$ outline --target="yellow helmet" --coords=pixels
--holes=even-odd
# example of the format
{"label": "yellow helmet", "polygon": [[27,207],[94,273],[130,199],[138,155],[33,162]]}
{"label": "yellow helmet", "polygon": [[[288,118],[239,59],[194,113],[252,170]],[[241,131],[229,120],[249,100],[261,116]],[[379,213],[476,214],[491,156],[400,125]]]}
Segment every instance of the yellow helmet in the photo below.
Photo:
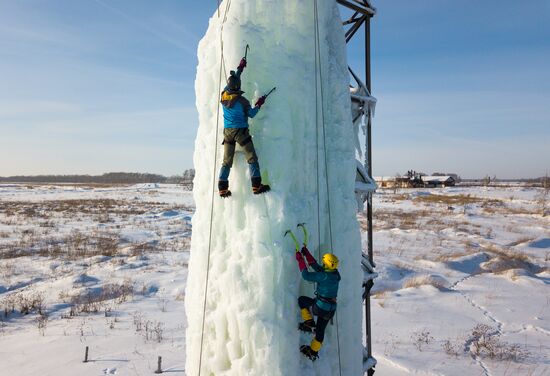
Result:
{"label": "yellow helmet", "polygon": [[322,262],[325,269],[332,271],[338,268],[339,260],[337,256],[331,253],[325,253],[322,258]]}

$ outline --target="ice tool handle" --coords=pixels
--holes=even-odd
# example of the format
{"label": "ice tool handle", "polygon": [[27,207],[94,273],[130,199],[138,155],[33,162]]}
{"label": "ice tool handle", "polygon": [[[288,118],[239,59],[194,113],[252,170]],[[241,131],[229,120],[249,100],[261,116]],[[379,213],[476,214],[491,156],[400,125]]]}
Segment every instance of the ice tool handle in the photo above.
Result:
{"label": "ice tool handle", "polygon": [[265,101],[270,94],[276,90],[276,87],[275,87],[272,89],[266,94],[260,97],[254,105],[260,108],[265,103]]}
{"label": "ice tool handle", "polygon": [[296,226],[299,227],[302,229],[304,235],[304,239],[303,244],[307,249],[308,239],[309,241],[309,235],[306,227],[305,226],[306,223],[300,223]]}
{"label": "ice tool handle", "polygon": [[[296,252],[300,252],[301,247],[300,244],[295,235],[291,230],[287,230],[284,235],[285,236],[290,235],[294,243]],[[304,239],[303,246],[307,248],[307,246],[309,235],[304,223],[301,223],[296,226],[302,228],[302,230],[304,235]]]}
{"label": "ice tool handle", "polygon": [[263,96],[265,98],[266,98],[276,90],[276,87],[275,87],[271,89],[268,93]]}
{"label": "ice tool handle", "polygon": [[284,235],[285,237],[288,235],[290,235],[294,243],[296,252],[298,253],[300,250],[300,245],[296,237],[292,231],[291,230],[287,230]]}
{"label": "ice tool handle", "polygon": [[245,50],[245,54],[243,58],[241,60],[237,69],[239,72],[243,72],[247,65],[247,55],[249,50],[249,46],[247,43]]}

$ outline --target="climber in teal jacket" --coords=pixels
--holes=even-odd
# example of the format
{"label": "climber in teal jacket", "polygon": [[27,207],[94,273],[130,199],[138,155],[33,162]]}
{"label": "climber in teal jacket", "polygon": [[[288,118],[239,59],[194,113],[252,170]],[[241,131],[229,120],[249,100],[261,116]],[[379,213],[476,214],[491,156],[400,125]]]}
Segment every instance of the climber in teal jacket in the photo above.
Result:
{"label": "climber in teal jacket", "polygon": [[[301,352],[313,361],[318,358],[318,353],[323,343],[326,326],[335,314],[337,306],[337,296],[339,284],[341,277],[337,269],[339,261],[337,257],[331,253],[325,253],[322,258],[323,266],[319,265],[315,259],[304,244],[300,252],[296,252],[296,259],[303,278],[308,281],[317,283],[316,295],[315,299],[305,296],[300,296],[298,300],[298,304],[301,310],[301,314],[303,321],[299,326],[300,330],[308,332],[315,332],[315,336],[311,342],[310,346],[304,345],[300,348]],[[310,272],[306,265],[306,261],[314,271]],[[317,316],[317,322],[314,321],[313,315]]]}
{"label": "climber in teal jacket", "polygon": [[222,165],[219,176],[218,188],[220,196],[225,198],[231,196],[231,192],[229,189],[229,176],[233,161],[236,145],[237,142],[242,148],[249,166],[252,188],[254,194],[260,194],[270,190],[269,185],[262,185],[260,169],[258,159],[248,127],[248,118],[255,117],[264,103],[266,98],[265,96],[260,97],[253,108],[249,101],[242,96],[241,85],[241,75],[247,64],[246,58],[242,58],[236,72],[231,70],[226,86],[221,95],[221,104],[223,105],[224,123],[224,156]]}

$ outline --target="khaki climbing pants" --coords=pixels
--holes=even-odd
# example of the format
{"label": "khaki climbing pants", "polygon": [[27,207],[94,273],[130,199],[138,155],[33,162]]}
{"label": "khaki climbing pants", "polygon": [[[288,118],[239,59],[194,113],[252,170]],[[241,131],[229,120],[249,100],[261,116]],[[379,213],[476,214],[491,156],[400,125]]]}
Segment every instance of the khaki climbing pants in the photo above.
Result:
{"label": "khaki climbing pants", "polygon": [[248,128],[224,128],[224,153],[223,166],[231,168],[233,163],[233,162],[236,145],[237,142],[241,146],[245,154],[246,159],[249,164],[258,162],[257,155]]}

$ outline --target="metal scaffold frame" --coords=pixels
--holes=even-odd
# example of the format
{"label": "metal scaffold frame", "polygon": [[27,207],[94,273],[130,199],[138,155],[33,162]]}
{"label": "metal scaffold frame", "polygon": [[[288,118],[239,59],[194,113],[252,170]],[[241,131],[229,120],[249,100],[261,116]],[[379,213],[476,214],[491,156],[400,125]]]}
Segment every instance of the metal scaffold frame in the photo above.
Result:
{"label": "metal scaffold frame", "polygon": [[362,177],[360,182],[356,182],[356,193],[358,200],[366,203],[366,209],[368,229],[368,244],[367,255],[363,254],[361,263],[364,273],[363,286],[363,296],[365,311],[365,329],[364,370],[369,376],[374,375],[376,362],[372,355],[372,341],[370,299],[371,290],[374,284],[373,280],[377,275],[374,270],[375,265],[373,259],[373,214],[372,196],[376,186],[372,177],[372,149],[371,134],[373,112],[376,99],[371,96],[372,91],[371,68],[371,19],[376,13],[376,9],[371,5],[369,0],[336,0],[339,5],[354,12],[350,17],[342,20],[345,31],[345,39],[348,44],[364,25],[364,57],[365,79],[364,84],[356,73],[350,67],[350,72],[357,86],[351,88],[351,96],[353,116],[353,123],[362,122],[365,138],[364,162],[358,163],[357,177]]}

